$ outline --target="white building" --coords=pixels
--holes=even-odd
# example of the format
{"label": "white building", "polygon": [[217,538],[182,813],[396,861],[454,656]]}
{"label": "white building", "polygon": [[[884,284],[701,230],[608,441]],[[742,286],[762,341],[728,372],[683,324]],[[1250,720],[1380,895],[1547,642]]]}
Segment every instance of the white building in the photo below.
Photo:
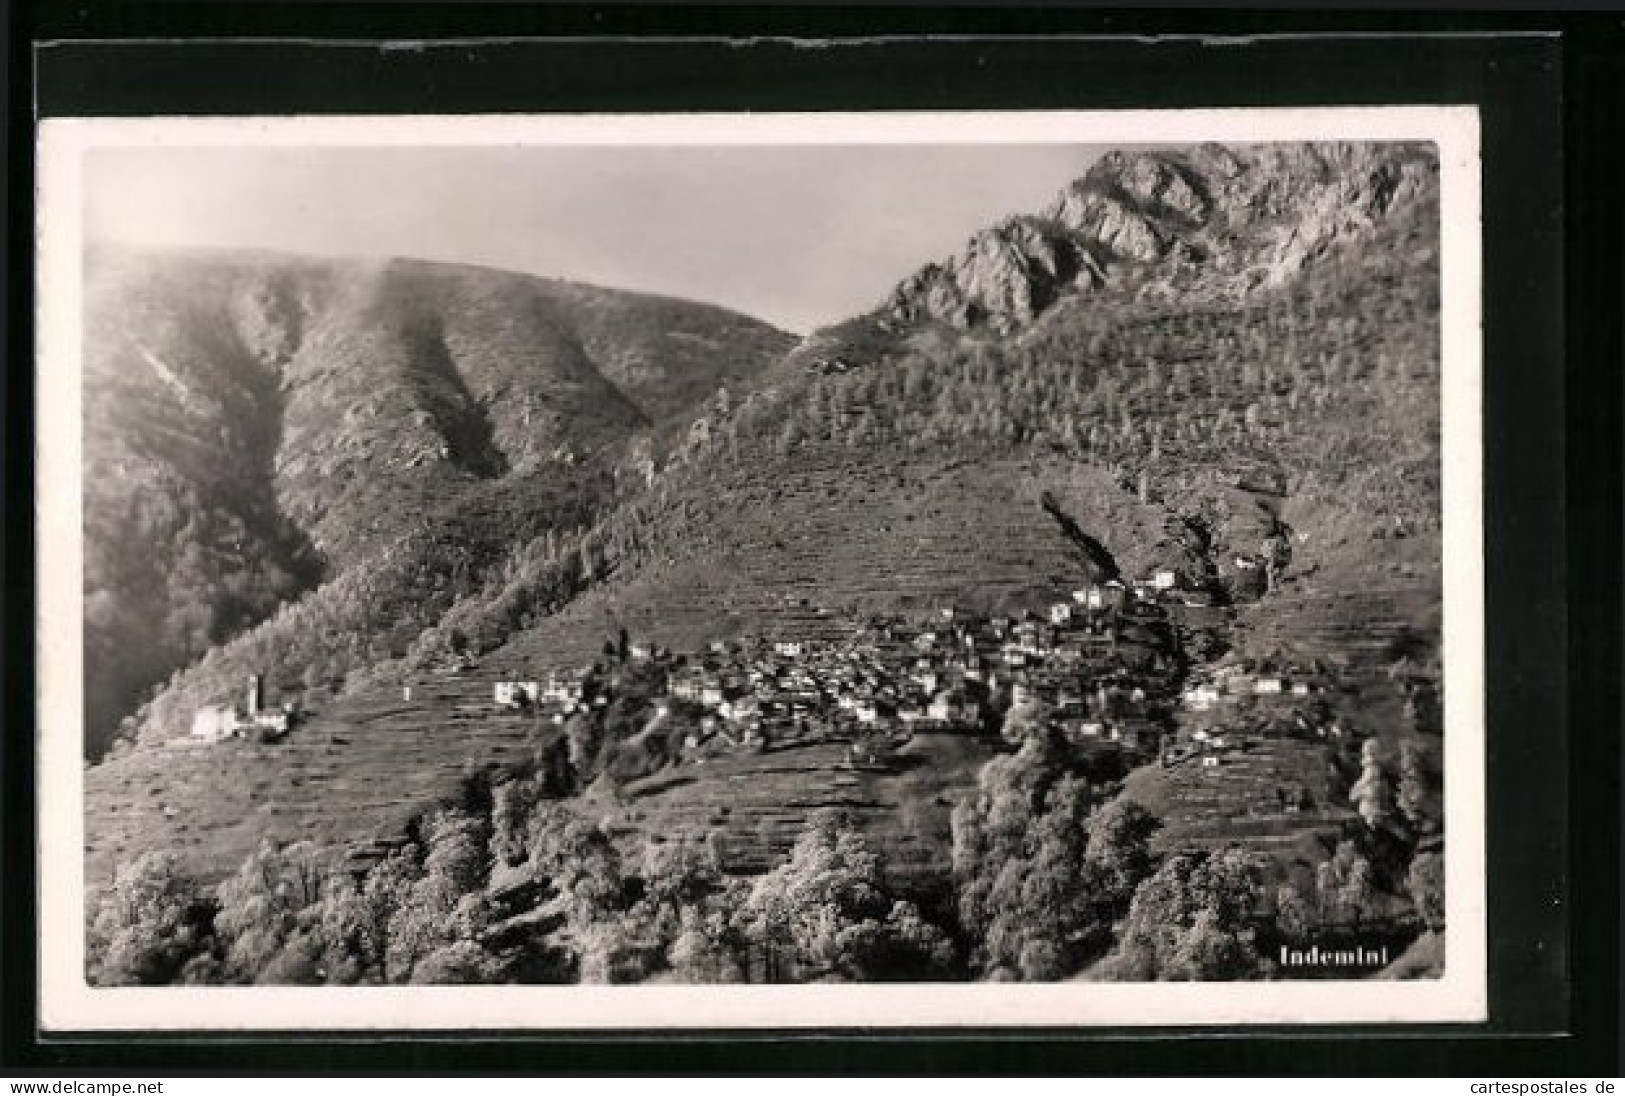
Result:
{"label": "white building", "polygon": [[497,681],[493,687],[493,698],[496,706],[506,708],[515,708],[535,703],[540,699],[542,694],[540,683],[533,680]]}
{"label": "white building", "polygon": [[1189,689],[1184,693],[1183,698],[1186,707],[1198,711],[1206,711],[1219,702],[1221,695],[1218,689],[1210,685],[1199,685]]}
{"label": "white building", "polygon": [[578,681],[552,676],[548,681],[542,693],[543,698],[568,706],[573,706],[581,701],[583,694],[582,684]]}
{"label": "white building", "polygon": [[198,710],[194,716],[191,731],[191,738],[206,742],[217,742],[235,735],[238,729],[238,721],[236,712],[229,708],[218,706],[206,706]]}

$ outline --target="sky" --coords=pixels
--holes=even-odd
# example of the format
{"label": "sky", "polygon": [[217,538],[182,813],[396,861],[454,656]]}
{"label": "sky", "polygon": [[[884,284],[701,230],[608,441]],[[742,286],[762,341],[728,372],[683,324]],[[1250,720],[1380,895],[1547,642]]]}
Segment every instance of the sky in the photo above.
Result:
{"label": "sky", "polygon": [[956,252],[972,232],[1010,213],[1036,212],[1100,155],[1091,145],[948,146],[327,148],[102,148],[86,163],[86,229],[89,240],[157,245],[252,247],[327,256],[398,256],[470,263],[710,302],[804,333],[871,308],[912,270]]}

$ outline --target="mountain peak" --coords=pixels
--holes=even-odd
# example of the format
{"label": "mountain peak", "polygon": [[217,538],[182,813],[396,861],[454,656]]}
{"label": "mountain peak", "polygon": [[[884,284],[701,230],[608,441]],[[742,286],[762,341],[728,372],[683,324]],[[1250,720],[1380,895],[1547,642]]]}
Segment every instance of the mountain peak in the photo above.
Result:
{"label": "mountain peak", "polygon": [[1037,214],[1013,216],[973,234],[959,254],[925,266],[899,284],[882,307],[888,318],[906,323],[936,322],[961,330],[984,328],[1003,335],[1025,328],[1061,297],[1110,290],[1132,271],[1138,291],[1154,297],[1172,292],[1231,301],[1289,280],[1308,263],[1365,234],[1394,207],[1436,193],[1436,164],[1430,150],[1403,144],[1298,143],[1235,148],[1208,143],[1185,150],[1110,151]]}

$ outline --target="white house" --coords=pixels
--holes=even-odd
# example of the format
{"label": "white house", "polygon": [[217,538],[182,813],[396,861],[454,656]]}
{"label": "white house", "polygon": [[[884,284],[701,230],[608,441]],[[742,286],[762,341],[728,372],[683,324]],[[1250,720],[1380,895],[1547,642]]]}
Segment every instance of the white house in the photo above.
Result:
{"label": "white house", "polygon": [[753,696],[746,696],[730,702],[725,701],[717,707],[718,713],[725,719],[738,723],[748,722],[758,719],[760,714],[760,702]]}
{"label": "white house", "polygon": [[781,640],[774,643],[774,652],[784,658],[797,658],[803,654],[804,646],[800,641],[787,641]]}
{"label": "white house", "polygon": [[977,703],[946,689],[931,700],[927,713],[930,719],[941,722],[974,722],[980,714]]}
{"label": "white house", "polygon": [[1152,578],[1152,586],[1158,591],[1175,589],[1178,584],[1178,576],[1174,571],[1166,569],[1156,571]]}
{"label": "white house", "polygon": [[1218,689],[1210,685],[1199,685],[1184,691],[1183,700],[1188,708],[1198,711],[1205,711],[1217,704],[1221,695]]}
{"label": "white house", "polygon": [[1261,676],[1254,681],[1254,695],[1279,695],[1283,689],[1283,682],[1281,678],[1270,676]]}
{"label": "white house", "polygon": [[1061,625],[1068,623],[1072,618],[1072,604],[1065,602],[1056,602],[1049,607],[1049,618],[1052,624]]}
{"label": "white house", "polygon": [[278,737],[286,733],[291,728],[293,721],[293,713],[290,707],[280,710],[262,711],[256,714],[251,724],[260,735],[265,736]]}
{"label": "white house", "polygon": [[196,711],[191,730],[191,737],[200,741],[217,742],[232,736],[237,732],[239,724],[237,714],[233,709],[219,706],[206,706]]}
{"label": "white house", "polygon": [[556,676],[550,677],[541,695],[546,699],[568,706],[573,706],[581,701],[583,694],[582,682]]}
{"label": "white house", "polygon": [[542,696],[540,682],[532,680],[521,680],[517,681],[499,681],[494,684],[493,695],[495,705],[499,707],[514,708],[528,705],[537,702]]}

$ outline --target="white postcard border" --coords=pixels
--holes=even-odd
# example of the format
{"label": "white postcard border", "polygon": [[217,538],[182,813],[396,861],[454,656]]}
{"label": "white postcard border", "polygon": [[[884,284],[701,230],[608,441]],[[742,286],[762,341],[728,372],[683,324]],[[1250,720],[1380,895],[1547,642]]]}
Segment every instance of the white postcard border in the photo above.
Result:
{"label": "white postcard border", "polygon": [[[497,1029],[541,1030],[1262,1025],[1473,1022],[1487,1019],[1484,770],[1484,603],[1481,404],[1481,175],[1477,108],[1449,106],[1077,112],[911,112],[778,114],[562,115],[61,119],[42,121],[38,139],[36,485],[38,584],[38,859],[40,1023],[46,1031]],[[600,145],[816,145],[1249,143],[1330,140],[1431,140],[1440,151],[1442,209],[1442,406],[1447,963],[1441,980],[1404,982],[1322,981],[1252,983],[469,987],[91,987],[84,978],[81,438],[80,349],[84,157],[93,148],[484,146],[511,144]]]}

